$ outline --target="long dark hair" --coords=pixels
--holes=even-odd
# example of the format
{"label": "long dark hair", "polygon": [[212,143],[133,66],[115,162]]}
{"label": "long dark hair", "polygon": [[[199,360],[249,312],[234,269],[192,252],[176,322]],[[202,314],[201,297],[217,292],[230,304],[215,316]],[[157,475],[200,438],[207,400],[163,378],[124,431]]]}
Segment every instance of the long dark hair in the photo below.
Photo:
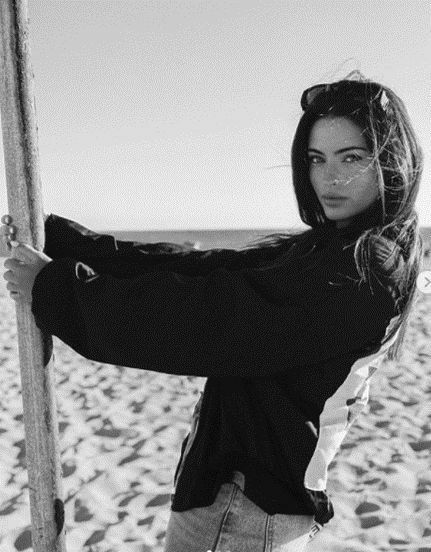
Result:
{"label": "long dark hair", "polygon": [[[360,128],[371,152],[378,177],[379,197],[367,212],[368,221],[356,241],[354,252],[355,261],[361,282],[370,283],[375,280],[393,294],[398,319],[382,343],[386,343],[400,329],[398,337],[388,352],[388,359],[399,360],[400,349],[404,340],[409,314],[416,298],[416,279],[422,264],[423,252],[423,241],[419,231],[415,202],[423,169],[423,154],[403,101],[388,87],[367,79],[356,70],[325,92],[319,93],[306,108],[297,127],[291,150],[292,178],[300,216],[305,224],[313,228],[333,228],[337,224],[327,218],[310,182],[307,150],[311,130],[316,121],[323,117],[343,117],[349,119]],[[308,235],[311,229],[300,234],[276,233],[265,237],[249,247],[276,246],[285,240]],[[361,94],[348,94],[349,84],[354,80],[356,89],[363,87]],[[378,98],[375,93],[376,87],[379,91]]]}

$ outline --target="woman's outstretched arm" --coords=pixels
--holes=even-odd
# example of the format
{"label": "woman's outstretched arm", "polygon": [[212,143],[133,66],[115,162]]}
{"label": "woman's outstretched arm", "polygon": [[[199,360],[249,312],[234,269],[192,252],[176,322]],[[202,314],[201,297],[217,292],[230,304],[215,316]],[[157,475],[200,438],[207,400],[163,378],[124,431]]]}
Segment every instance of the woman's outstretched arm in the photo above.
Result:
{"label": "woman's outstretched arm", "polygon": [[163,244],[146,244],[133,241],[125,241],[117,240],[113,235],[98,233],[73,220],[52,213],[45,217],[45,242],[44,253],[54,259],[66,257],[83,258],[102,258],[117,255],[126,255],[134,253],[138,250],[150,253],[159,253],[162,258],[169,253],[177,253],[186,252],[185,248],[179,245],[167,243]]}
{"label": "woman's outstretched arm", "polygon": [[[266,252],[254,250],[214,249],[205,251],[193,250],[174,243],[142,243],[135,241],[122,241],[109,234],[100,234],[72,220],[51,213],[45,220],[45,246],[43,252],[53,259],[68,258],[78,259],[88,264],[98,272],[124,278],[130,278],[149,270],[171,270],[192,275],[204,274],[218,266],[224,266],[234,268],[251,265],[258,262]],[[271,254],[272,250],[268,249],[267,254]]]}
{"label": "woman's outstretched arm", "polygon": [[394,312],[392,298],[381,288],[376,288],[373,295],[367,285],[359,287],[351,282],[341,286],[328,284],[328,264],[295,282],[295,287],[281,260],[266,267],[233,271],[221,267],[204,276],[188,276],[169,271],[142,274],[135,278],[123,279],[106,274],[99,274],[84,264],[69,257],[50,262],[37,276],[32,290],[32,311],[39,328],[58,337],[84,357],[100,362],[181,375],[260,377],[284,373],[317,363],[321,365],[332,358],[352,354],[381,339]]}

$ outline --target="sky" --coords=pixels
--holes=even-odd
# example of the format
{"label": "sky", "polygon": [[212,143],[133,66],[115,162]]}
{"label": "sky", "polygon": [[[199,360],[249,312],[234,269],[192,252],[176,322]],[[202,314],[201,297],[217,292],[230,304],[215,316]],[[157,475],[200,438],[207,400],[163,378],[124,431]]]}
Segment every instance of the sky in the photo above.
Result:
{"label": "sky", "polygon": [[[237,0],[28,0],[32,59],[34,73],[44,211],[75,220],[94,230],[140,230],[282,228],[302,227],[291,182],[290,147],[301,112],[299,102],[302,91],[313,84],[338,80],[354,69],[390,87],[404,100],[427,159],[417,205],[421,226],[431,226],[429,201],[431,129],[431,8],[429,0]],[[0,204],[2,214],[8,212],[4,166],[0,168]]]}

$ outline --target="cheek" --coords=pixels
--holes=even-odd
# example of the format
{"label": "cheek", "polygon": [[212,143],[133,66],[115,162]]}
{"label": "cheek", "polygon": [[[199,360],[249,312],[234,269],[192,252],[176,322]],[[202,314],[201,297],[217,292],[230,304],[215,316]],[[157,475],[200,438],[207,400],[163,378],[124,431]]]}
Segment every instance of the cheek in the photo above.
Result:
{"label": "cheek", "polygon": [[317,189],[319,185],[322,181],[321,171],[319,171],[318,167],[311,167],[309,171],[309,178],[312,185],[314,189]]}
{"label": "cheek", "polygon": [[371,202],[379,197],[379,192],[377,174],[368,174],[367,176],[360,179],[353,188],[354,193],[356,190],[356,194],[357,199],[367,202]]}

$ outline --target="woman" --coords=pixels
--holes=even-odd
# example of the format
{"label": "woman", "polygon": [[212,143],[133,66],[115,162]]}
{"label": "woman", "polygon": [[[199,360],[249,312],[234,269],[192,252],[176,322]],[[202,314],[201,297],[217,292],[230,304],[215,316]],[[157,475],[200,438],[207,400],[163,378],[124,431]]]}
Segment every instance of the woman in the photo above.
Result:
{"label": "woman", "polygon": [[[293,182],[302,221],[311,228],[302,233],[273,235],[240,250],[217,249],[198,252],[170,244],[143,244],[117,241],[111,236],[99,235],[74,222],[51,214],[45,221],[46,242],[43,254],[22,243],[16,248],[20,260],[5,260],[7,286],[14,300],[29,301],[39,329],[57,336],[83,356],[96,361],[175,374],[208,377],[204,391],[195,409],[190,432],[184,441],[174,479],[174,490],[166,539],[166,552],[302,551],[312,535],[333,517],[333,508],[326,491],[327,469],[350,425],[366,403],[369,378],[387,350],[390,358],[397,358],[414,296],[422,249],[414,206],[422,170],[422,154],[402,101],[388,88],[357,75],[338,82],[311,87],[301,95],[302,113],[292,146]],[[1,229],[13,237],[14,228],[7,225]]]}

